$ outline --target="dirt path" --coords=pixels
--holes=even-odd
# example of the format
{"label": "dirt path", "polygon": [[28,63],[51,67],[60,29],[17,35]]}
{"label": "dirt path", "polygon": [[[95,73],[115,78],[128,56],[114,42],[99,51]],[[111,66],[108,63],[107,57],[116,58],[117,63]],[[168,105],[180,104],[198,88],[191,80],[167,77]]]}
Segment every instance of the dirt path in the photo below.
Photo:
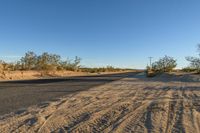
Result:
{"label": "dirt path", "polygon": [[166,133],[170,132],[177,133],[183,132],[192,133],[196,133],[200,132],[200,82],[189,82],[181,80],[184,77],[176,77],[171,82],[171,77],[167,77],[151,79],[146,79],[140,75],[138,76],[126,78],[84,91],[77,94],[72,94],[69,96],[60,100],[42,105],[39,107],[30,107],[27,111],[20,114],[11,114],[2,118],[0,122],[0,132],[11,132],[15,131],[20,132],[77,132],[85,133],[92,132],[102,132],[111,133],[109,132],[124,133],[128,132],[147,133]]}
{"label": "dirt path", "polygon": [[53,100],[59,98],[63,96],[67,96],[69,94],[73,94],[78,93],[82,91],[85,91],[93,87],[105,84],[114,81],[121,79],[130,75],[134,75],[137,73],[133,72],[129,72],[127,73],[103,74],[98,75],[69,77],[56,78],[46,79],[28,80],[8,81],[0,82],[0,116],[8,113],[17,111],[20,109],[24,110],[24,108],[26,108],[30,106]]}

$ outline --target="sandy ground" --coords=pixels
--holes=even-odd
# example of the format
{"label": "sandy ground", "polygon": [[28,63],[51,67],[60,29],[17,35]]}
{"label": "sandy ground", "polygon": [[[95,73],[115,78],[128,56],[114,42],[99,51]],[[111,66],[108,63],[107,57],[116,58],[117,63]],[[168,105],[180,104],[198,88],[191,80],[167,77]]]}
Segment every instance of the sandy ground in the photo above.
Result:
{"label": "sandy ground", "polygon": [[182,133],[186,132],[189,133],[200,133],[200,81],[199,83],[200,76],[196,75],[165,75],[154,78],[146,79],[141,73],[139,75],[122,79],[100,86],[92,88],[89,90],[70,95],[57,101],[37,106],[30,107],[27,111],[16,114],[12,114],[2,117],[0,121],[0,132],[40,132],[44,133],[49,132],[79,132],[83,133],[94,132],[98,133],[103,132],[107,133],[111,132],[122,133],[128,132],[145,133],[163,133]]}
{"label": "sandy ground", "polygon": [[0,74],[0,81],[17,80],[25,80],[36,79],[47,78],[62,77],[79,76],[91,75],[106,74],[119,73],[123,73],[121,72],[110,72],[94,73],[82,72],[66,71],[61,71],[51,72],[48,74],[42,75],[42,72],[38,71],[8,71],[4,72],[4,74]]}
{"label": "sandy ground", "polygon": [[121,73],[98,75],[67,77],[52,78],[33,80],[24,80],[10,81],[0,82],[0,116],[6,114],[20,110],[24,110],[24,109],[33,105],[35,105],[48,101],[55,101],[55,99],[65,96],[83,91],[85,91],[93,87],[99,86],[114,81],[116,81],[131,75],[135,75],[137,72],[128,72],[126,73]]}
{"label": "sandy ground", "polygon": [[76,76],[87,75],[88,73],[81,72],[65,71],[59,71],[51,73],[45,75],[41,75],[43,74],[39,71],[7,71],[3,73],[5,74],[3,76],[1,73],[0,78],[0,80],[16,80],[31,79],[47,78],[52,77],[57,77],[72,76]]}

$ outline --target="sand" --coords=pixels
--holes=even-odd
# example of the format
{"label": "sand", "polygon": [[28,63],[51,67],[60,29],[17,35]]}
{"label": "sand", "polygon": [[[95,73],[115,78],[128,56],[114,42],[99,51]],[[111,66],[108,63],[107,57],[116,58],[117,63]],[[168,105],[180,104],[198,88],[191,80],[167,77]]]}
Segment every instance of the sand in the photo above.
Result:
{"label": "sand", "polygon": [[29,107],[26,111],[20,112],[17,114],[12,113],[1,117],[0,122],[0,132],[39,132],[43,133],[50,132],[60,132],[58,133],[67,132],[79,132],[83,133],[96,132],[98,133],[103,132],[107,133],[111,132],[118,133],[134,132],[139,133],[172,133],[170,132],[177,133],[183,132],[192,133],[200,133],[200,88],[199,75],[164,75],[153,78],[147,79],[142,73],[133,77],[129,77],[100,86],[92,88],[87,91],[80,92],[76,94],[72,94],[49,103],[45,103],[41,105]]}
{"label": "sand", "polygon": [[[50,72],[47,74],[42,74],[42,72],[38,71],[33,71],[29,70],[31,71],[8,71],[4,72],[4,74],[1,73],[0,76],[0,81],[17,80],[24,80],[37,79],[48,78],[63,77],[80,76],[96,75],[103,74],[121,73],[124,73],[122,72],[109,72],[93,73],[83,72],[67,71],[66,70],[60,71]],[[125,70],[124,72],[126,72]]]}
{"label": "sand", "polygon": [[4,74],[0,74],[0,81],[5,80],[14,80],[35,79],[45,78],[56,77],[72,76],[79,76],[86,75],[89,73],[80,72],[66,71],[62,71],[50,72],[47,74],[43,74],[42,76],[42,72],[38,71],[7,71],[3,73],[5,74],[3,75]]}

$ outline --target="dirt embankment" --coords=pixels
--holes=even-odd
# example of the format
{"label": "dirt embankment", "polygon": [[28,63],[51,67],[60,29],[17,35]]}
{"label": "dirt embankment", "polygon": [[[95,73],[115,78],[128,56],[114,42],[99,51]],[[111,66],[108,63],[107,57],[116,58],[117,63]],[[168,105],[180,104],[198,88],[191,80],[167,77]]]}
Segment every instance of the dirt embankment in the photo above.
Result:
{"label": "dirt embankment", "polygon": [[[138,76],[125,78],[121,80],[97,87],[91,88],[90,90],[66,97],[54,102],[43,104],[45,105],[31,107],[26,111],[19,114],[12,114],[1,118],[0,123],[0,132],[11,132],[15,131],[20,132],[81,132],[89,133],[87,132],[110,132],[123,133],[127,132],[145,133],[143,132],[149,133],[153,132],[158,133],[163,132],[168,133],[172,132],[177,133],[181,132],[196,133],[200,133],[200,83],[195,80],[184,80],[184,75],[178,76],[174,75],[173,77],[169,76],[162,76],[159,78],[146,79],[145,76],[139,75]],[[196,80],[195,76],[189,75]]]}
{"label": "dirt embankment", "polygon": [[37,71],[7,71],[0,74],[0,81],[7,80],[21,80],[38,79],[45,78],[60,77],[77,76],[91,75],[104,74],[121,73],[123,72],[110,72],[94,73],[82,72],[66,71],[62,71],[50,72],[47,74],[43,72]]}

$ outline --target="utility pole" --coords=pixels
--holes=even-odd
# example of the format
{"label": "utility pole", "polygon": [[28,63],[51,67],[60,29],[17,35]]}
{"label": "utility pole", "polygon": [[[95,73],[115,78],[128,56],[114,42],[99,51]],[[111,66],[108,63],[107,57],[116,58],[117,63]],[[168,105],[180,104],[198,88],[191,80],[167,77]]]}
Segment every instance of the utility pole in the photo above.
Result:
{"label": "utility pole", "polygon": [[150,68],[152,68],[152,61],[153,57],[149,57],[150,63]]}

